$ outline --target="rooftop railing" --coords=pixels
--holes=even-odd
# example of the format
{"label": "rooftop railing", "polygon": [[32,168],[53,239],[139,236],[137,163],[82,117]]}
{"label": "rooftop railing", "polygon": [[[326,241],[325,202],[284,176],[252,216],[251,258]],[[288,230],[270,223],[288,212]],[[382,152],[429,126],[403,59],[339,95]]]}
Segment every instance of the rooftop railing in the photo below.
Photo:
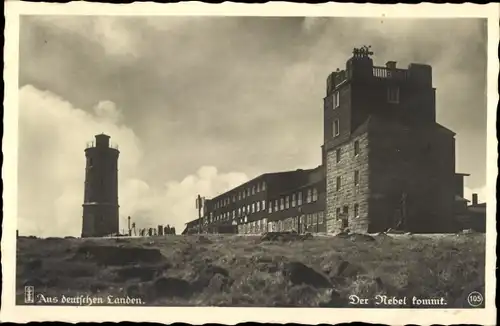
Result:
{"label": "rooftop railing", "polygon": [[[97,147],[96,146],[96,142],[95,141],[91,141],[86,143],[86,149],[93,148]],[[117,144],[113,143],[109,143],[109,148],[110,148],[114,149],[119,150],[119,146]]]}
{"label": "rooftop railing", "polygon": [[373,76],[378,78],[397,79],[403,79],[403,80],[407,78],[407,71],[403,69],[389,69],[385,67],[373,67]]}

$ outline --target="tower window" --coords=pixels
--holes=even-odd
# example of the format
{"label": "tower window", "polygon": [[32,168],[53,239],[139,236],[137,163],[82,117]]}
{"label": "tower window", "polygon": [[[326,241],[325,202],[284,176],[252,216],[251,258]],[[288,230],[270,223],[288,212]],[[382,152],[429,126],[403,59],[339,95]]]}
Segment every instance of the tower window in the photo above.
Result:
{"label": "tower window", "polygon": [[354,155],[357,156],[359,154],[360,150],[359,145],[359,141],[355,141],[354,144]]}
{"label": "tower window", "polygon": [[339,191],[341,187],[341,178],[339,175],[336,179],[336,190]]}
{"label": "tower window", "polygon": [[359,216],[359,204],[355,204],[354,207],[354,217],[358,218]]}
{"label": "tower window", "polygon": [[335,108],[339,107],[340,103],[340,95],[338,91],[336,92],[335,92],[333,96],[334,108]]}
{"label": "tower window", "polygon": [[392,87],[388,88],[388,102],[396,104],[399,103],[399,87]]}
{"label": "tower window", "polygon": [[354,172],[354,182],[355,186],[358,186],[359,184],[359,171],[357,170],[355,171]]}
{"label": "tower window", "polygon": [[336,163],[339,163],[341,159],[341,150],[339,147],[336,151]]}
{"label": "tower window", "polygon": [[339,121],[337,118],[333,123],[333,135],[334,137],[339,135],[340,134]]}

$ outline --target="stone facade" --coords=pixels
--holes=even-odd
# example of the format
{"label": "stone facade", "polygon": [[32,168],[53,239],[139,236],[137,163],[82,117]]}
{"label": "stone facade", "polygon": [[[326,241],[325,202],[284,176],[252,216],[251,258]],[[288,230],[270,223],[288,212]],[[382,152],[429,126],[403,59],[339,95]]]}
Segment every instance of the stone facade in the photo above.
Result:
{"label": "stone facade", "polygon": [[[368,147],[368,135],[366,132],[362,134],[334,147],[327,152],[326,166],[327,170],[326,191],[326,221],[327,232],[331,233],[337,232],[346,227],[355,232],[367,232],[369,224],[368,207],[369,186]],[[359,144],[359,152],[355,154],[355,143]],[[339,189],[337,189],[338,177],[341,183]],[[355,182],[355,174],[357,174],[357,185]]]}

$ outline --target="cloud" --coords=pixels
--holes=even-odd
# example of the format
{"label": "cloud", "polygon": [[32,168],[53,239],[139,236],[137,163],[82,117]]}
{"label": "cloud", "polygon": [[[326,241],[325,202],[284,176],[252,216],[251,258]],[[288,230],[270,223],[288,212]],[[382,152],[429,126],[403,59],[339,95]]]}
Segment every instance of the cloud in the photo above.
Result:
{"label": "cloud", "polygon": [[126,228],[126,217],[131,216],[138,228],[169,224],[175,226],[178,232],[182,231],[184,223],[196,217],[194,199],[198,193],[209,197],[213,196],[248,180],[247,175],[240,173],[219,173],[215,167],[205,166],[180,181],[168,181],[168,172],[155,178],[163,180],[164,187],[154,188],[142,179],[141,170],[143,155],[140,141],[132,129],[120,123],[121,112],[112,101],[100,101],[89,114],[54,94],[28,85],[20,88],[19,190],[18,227],[21,234],[44,236],[79,236],[81,232],[84,174],[85,163],[83,149],[87,142],[92,140],[94,135],[102,132],[111,136],[111,141],[120,145],[119,174],[120,228]]}

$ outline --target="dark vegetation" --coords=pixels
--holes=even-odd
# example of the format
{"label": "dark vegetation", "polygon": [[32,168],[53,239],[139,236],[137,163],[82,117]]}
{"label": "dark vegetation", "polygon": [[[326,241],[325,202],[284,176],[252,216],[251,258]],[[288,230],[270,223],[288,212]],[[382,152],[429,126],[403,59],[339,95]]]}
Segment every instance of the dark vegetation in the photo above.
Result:
{"label": "dark vegetation", "polygon": [[[140,298],[146,305],[247,306],[267,306],[348,307],[350,294],[372,299],[377,294],[402,297],[445,298],[448,308],[468,307],[466,297],[470,291],[484,291],[485,239],[484,234],[434,235],[347,235],[333,237],[289,234],[285,235],[270,234],[262,236],[179,236],[144,238],[89,239],[61,238],[38,239],[20,237],[17,244],[17,304],[24,304],[24,285],[34,285],[36,292],[49,296],[72,295],[113,296]],[[367,307],[374,306],[372,301]]]}

